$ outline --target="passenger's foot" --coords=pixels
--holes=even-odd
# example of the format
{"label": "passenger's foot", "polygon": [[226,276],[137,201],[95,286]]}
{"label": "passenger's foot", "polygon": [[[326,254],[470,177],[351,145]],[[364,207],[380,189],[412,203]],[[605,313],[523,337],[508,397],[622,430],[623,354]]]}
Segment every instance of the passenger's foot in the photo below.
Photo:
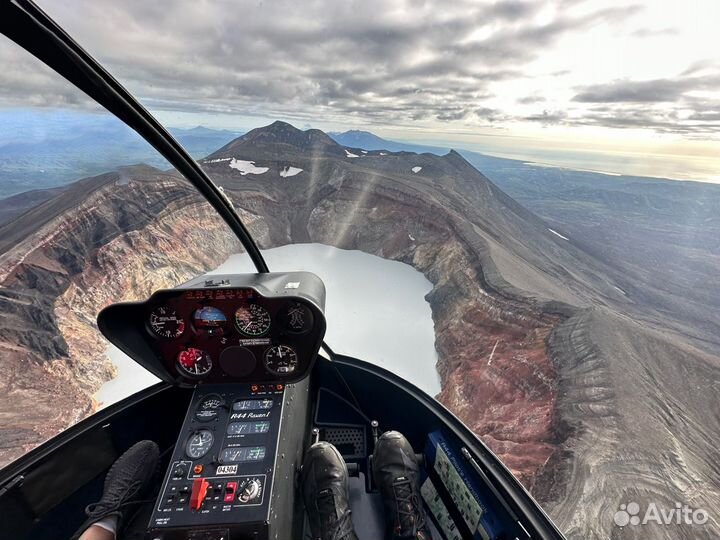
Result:
{"label": "passenger's foot", "polygon": [[388,539],[404,539],[431,540],[431,535],[426,525],[426,518],[420,493],[420,469],[413,448],[403,435],[395,431],[391,431],[383,433],[375,447],[372,465],[375,482],[380,491],[385,511],[386,535]]}
{"label": "passenger's foot", "polygon": [[339,452],[334,446],[326,442],[317,442],[308,449],[304,460],[301,477],[301,485],[313,539],[328,540],[358,540],[353,527],[348,501],[348,474],[346,464]]}
{"label": "passenger's foot", "polygon": [[157,444],[151,441],[139,441],[118,458],[108,472],[105,479],[103,495],[98,502],[88,505],[85,511],[88,517],[86,521],[72,538],[79,538],[86,529],[99,522],[115,522],[116,534],[121,530],[125,519],[135,508],[142,501],[142,497],[152,483],[156,473],[159,457],[159,450]]}

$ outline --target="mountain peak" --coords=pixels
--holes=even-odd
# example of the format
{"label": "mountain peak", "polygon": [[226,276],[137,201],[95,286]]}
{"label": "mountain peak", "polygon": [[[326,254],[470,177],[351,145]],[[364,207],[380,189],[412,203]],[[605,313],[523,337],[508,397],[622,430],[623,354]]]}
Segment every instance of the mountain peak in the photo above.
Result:
{"label": "mountain peak", "polygon": [[246,147],[256,147],[282,146],[286,151],[291,149],[305,152],[322,150],[337,153],[341,151],[341,147],[321,130],[315,129],[301,130],[286,122],[278,120],[266,126],[254,129],[234,140],[209,157],[221,157],[234,151],[238,151]]}

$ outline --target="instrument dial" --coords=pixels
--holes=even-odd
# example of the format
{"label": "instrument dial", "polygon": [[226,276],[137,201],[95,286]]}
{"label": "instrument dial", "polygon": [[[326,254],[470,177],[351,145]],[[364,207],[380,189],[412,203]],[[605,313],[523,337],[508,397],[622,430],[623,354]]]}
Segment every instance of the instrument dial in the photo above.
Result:
{"label": "instrument dial", "polygon": [[251,304],[239,307],[235,313],[235,321],[237,328],[240,333],[250,337],[256,337],[261,336],[269,331],[271,324],[271,317],[268,311],[263,307],[257,304]]}
{"label": "instrument dial", "polygon": [[227,322],[225,314],[219,309],[213,306],[205,306],[194,311],[192,318],[194,328],[200,333],[204,333],[211,336],[222,336],[224,332],[224,328]]}
{"label": "instrument dial", "polygon": [[296,369],[298,365],[298,358],[296,353],[291,347],[284,345],[278,345],[267,350],[264,356],[264,364],[267,370],[274,375],[283,376],[292,374]]}
{"label": "instrument dial", "polygon": [[178,353],[177,366],[181,374],[196,378],[206,376],[212,368],[212,361],[210,356],[207,352],[194,348],[189,348]]}
{"label": "instrument dial", "polygon": [[312,311],[306,306],[297,302],[287,306],[284,316],[285,327],[290,333],[297,334],[303,334],[309,332],[312,328],[314,324],[314,319]]}
{"label": "instrument dial", "polygon": [[195,432],[190,436],[186,444],[185,450],[188,457],[192,458],[194,460],[200,459],[209,452],[214,442],[214,434],[209,430],[203,429]]}
{"label": "instrument dial", "polygon": [[149,319],[149,323],[150,327],[155,334],[160,337],[170,339],[174,339],[179,337],[184,333],[185,327],[185,320],[174,310],[165,306],[161,306],[154,309],[151,313]]}
{"label": "instrument dial", "polygon": [[220,410],[225,406],[225,400],[220,395],[212,394],[207,396],[199,403],[195,412],[195,417],[198,421],[205,422],[211,421],[217,418]]}

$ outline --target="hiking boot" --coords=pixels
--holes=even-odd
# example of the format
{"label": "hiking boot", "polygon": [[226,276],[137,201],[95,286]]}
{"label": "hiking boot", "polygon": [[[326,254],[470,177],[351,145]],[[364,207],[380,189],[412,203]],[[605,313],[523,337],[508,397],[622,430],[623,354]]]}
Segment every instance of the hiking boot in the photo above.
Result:
{"label": "hiking boot", "polygon": [[358,540],[353,527],[348,501],[348,473],[346,464],[338,450],[332,445],[326,442],[317,442],[309,448],[304,459],[301,476],[301,486],[306,509],[308,516],[313,540]]}
{"label": "hiking boot", "polygon": [[84,513],[89,517],[72,538],[77,538],[88,528],[93,524],[108,517],[117,517],[117,534],[118,538],[125,517],[133,512],[142,501],[142,496],[152,484],[157,470],[159,455],[159,450],[157,444],[151,441],[140,441],[131,447],[116,460],[106,475],[103,493],[100,500],[87,506]]}
{"label": "hiking boot", "polygon": [[420,469],[413,448],[403,435],[395,431],[390,431],[382,434],[375,447],[372,464],[373,476],[381,494],[385,511],[386,531],[386,540],[404,539],[431,540],[431,535],[426,525],[426,519],[420,492]]}

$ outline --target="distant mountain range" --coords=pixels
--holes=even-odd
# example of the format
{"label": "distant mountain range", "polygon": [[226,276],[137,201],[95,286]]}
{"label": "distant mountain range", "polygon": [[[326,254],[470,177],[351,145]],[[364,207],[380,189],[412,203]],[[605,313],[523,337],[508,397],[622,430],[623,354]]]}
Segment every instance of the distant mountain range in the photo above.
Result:
{"label": "distant mountain range", "polygon": [[442,147],[427,146],[409,143],[398,142],[384,139],[368,131],[354,130],[343,132],[331,132],[327,134],[341,145],[356,148],[361,148],[367,150],[387,150],[393,152],[402,152],[431,153],[439,155],[445,154],[451,149]]}
{"label": "distant mountain range", "polygon": [[[0,138],[0,198],[36,189],[55,188],[87,176],[101,173],[119,166],[137,163],[144,163],[161,168],[166,168],[170,165],[148,144],[120,121],[108,114],[77,114],[28,111],[0,111],[0,124],[3,128]],[[239,135],[235,132],[198,127],[191,129],[174,128],[170,130],[174,137],[196,158],[203,157]]]}

